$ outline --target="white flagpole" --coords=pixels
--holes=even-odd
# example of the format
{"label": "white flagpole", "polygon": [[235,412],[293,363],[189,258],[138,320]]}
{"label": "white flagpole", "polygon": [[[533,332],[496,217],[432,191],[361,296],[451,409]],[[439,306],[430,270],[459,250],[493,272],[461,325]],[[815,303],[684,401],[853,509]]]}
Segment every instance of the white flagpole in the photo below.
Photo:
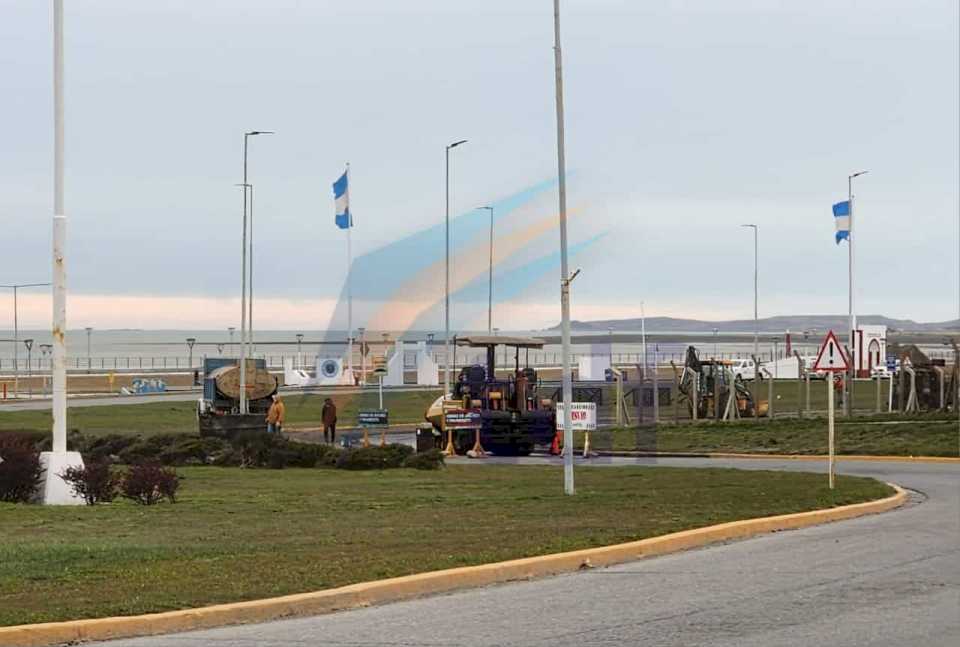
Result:
{"label": "white flagpole", "polygon": [[349,161],[346,166],[347,184],[346,192],[347,196],[348,214],[347,222],[348,226],[347,231],[347,276],[348,310],[348,370],[351,380],[354,380],[353,369],[353,336],[352,313],[352,242],[351,233],[353,225],[352,218],[352,212],[349,205],[350,181],[349,172],[350,168]]}

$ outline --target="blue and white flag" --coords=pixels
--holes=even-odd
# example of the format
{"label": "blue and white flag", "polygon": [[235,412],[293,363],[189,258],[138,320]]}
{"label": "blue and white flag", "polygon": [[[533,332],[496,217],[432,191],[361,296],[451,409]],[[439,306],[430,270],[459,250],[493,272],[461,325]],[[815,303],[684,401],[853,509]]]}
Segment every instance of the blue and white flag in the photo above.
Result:
{"label": "blue and white flag", "polygon": [[333,189],[335,200],[335,222],[338,227],[342,229],[347,229],[353,226],[352,217],[349,207],[348,173],[346,170],[343,175],[333,184]]}
{"label": "blue and white flag", "polygon": [[850,221],[850,201],[843,201],[833,205],[833,212],[835,220],[836,232],[835,236],[837,245],[844,239],[849,239]]}

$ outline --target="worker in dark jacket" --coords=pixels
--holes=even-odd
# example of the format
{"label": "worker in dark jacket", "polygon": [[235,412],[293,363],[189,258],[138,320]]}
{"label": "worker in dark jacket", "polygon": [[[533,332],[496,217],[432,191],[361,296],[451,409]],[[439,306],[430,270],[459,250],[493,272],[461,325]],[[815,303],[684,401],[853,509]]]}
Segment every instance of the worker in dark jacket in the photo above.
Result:
{"label": "worker in dark jacket", "polygon": [[330,398],[326,398],[322,408],[321,417],[324,430],[324,437],[325,441],[331,444],[335,443],[335,437],[337,417],[337,410],[335,405]]}

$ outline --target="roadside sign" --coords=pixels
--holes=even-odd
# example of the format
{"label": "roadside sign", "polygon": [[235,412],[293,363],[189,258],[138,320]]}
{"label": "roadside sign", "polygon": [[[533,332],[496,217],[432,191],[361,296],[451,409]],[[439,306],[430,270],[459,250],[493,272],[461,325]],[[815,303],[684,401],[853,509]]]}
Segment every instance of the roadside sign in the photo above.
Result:
{"label": "roadside sign", "polygon": [[358,411],[358,426],[362,428],[388,427],[388,411],[385,409],[376,409],[374,410],[362,410]]}
{"label": "roadside sign", "polygon": [[813,371],[844,372],[849,369],[849,363],[847,358],[833,331],[829,331],[822,344],[813,367]]}
{"label": "roadside sign", "polygon": [[[833,372],[831,373],[846,372],[849,368],[849,362],[833,331],[829,331],[822,344],[813,367],[813,371]],[[835,398],[833,378],[826,380],[828,411],[828,482],[830,490],[834,489],[835,479]]]}
{"label": "roadside sign", "polygon": [[[597,427],[597,415],[596,402],[581,403],[573,402],[571,409],[571,417],[572,427],[574,431],[594,431]],[[559,431],[564,431],[563,421],[564,417],[564,409],[565,403],[559,401],[556,405],[556,429]]]}
{"label": "roadside sign", "polygon": [[460,409],[451,409],[444,412],[444,421],[446,429],[472,429],[480,427],[482,423],[480,411]]}

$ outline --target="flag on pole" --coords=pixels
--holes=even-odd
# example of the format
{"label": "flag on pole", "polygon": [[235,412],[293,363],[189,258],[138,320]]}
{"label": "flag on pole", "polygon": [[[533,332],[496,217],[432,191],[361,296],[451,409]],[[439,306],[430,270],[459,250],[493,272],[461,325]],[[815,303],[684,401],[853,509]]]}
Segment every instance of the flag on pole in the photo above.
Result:
{"label": "flag on pole", "polygon": [[335,222],[338,227],[342,229],[348,229],[353,226],[352,217],[349,206],[348,174],[346,170],[343,175],[333,184],[333,189],[335,200]]}
{"label": "flag on pole", "polygon": [[835,237],[837,245],[844,239],[849,239],[850,219],[850,201],[843,201],[833,205],[833,212],[835,220],[836,232]]}

